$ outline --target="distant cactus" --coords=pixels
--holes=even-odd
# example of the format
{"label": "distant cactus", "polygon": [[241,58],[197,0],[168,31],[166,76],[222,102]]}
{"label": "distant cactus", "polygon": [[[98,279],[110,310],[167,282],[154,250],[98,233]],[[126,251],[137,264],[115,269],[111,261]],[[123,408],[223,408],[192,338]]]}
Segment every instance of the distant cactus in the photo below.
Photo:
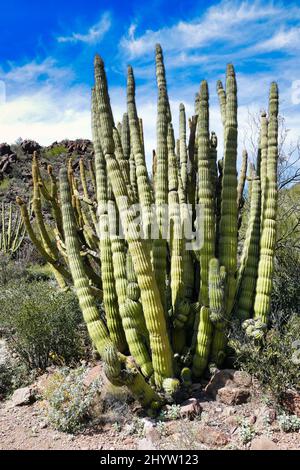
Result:
{"label": "distant cactus", "polygon": [[[75,174],[71,163],[60,172],[59,187],[49,167],[50,191],[41,176],[36,156],[33,160],[34,195],[33,206],[36,222],[30,221],[23,202],[18,198],[26,228],[33,242],[53,268],[61,284],[74,284],[90,335],[103,360],[107,377],[116,385],[126,385],[142,405],[154,412],[165,400],[174,397],[181,386],[186,388],[203,374],[209,365],[220,366],[226,356],[227,334],[232,318],[239,319],[248,334],[258,340],[265,334],[269,315],[276,223],[278,136],[277,122],[278,110],[278,92],[276,84],[271,85],[269,116],[263,115],[262,124],[259,171],[252,170],[249,179],[251,197],[249,222],[241,258],[238,257],[239,228],[247,170],[247,152],[243,153],[243,161],[239,180],[237,174],[237,87],[234,67],[227,65],[226,88],[219,81],[217,86],[224,132],[224,158],[217,163],[217,135],[210,131],[208,84],[203,80],[195,104],[195,115],[189,120],[190,138],[186,140],[186,118],[184,104],[180,105],[179,140],[175,141],[162,51],[159,44],[156,48],[156,77],[158,89],[157,143],[153,156],[153,170],[151,179],[146,164],[143,129],[136,107],[134,73],[128,66],[127,87],[127,110],[120,124],[115,124],[110,102],[104,64],[98,55],[95,59],[95,85],[92,92],[92,125],[95,159],[89,170],[90,180],[82,160],[79,177]],[[53,206],[56,240],[52,239],[43,220],[41,195]],[[95,298],[102,293],[106,319],[100,317]],[[141,222],[136,224],[136,206],[138,202]],[[193,233],[186,234],[185,223],[189,223]],[[116,226],[125,236],[110,230]]]}
{"label": "distant cactus", "polygon": [[23,243],[26,232],[23,221],[19,214],[16,210],[12,203],[6,204],[3,201],[0,207],[0,252],[13,255],[17,252]]}

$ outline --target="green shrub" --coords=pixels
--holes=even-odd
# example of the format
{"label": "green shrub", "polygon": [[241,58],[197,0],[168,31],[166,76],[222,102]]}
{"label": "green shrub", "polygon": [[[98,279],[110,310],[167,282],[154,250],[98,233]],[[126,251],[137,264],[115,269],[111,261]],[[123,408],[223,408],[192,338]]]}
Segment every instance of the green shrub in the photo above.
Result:
{"label": "green shrub", "polygon": [[0,363],[0,400],[7,398],[15,390],[20,387],[25,386],[32,382],[34,377],[29,373],[24,364],[20,363],[16,361],[9,360],[4,363]]}
{"label": "green shrub", "polygon": [[4,179],[0,181],[0,191],[2,192],[6,192],[8,191],[10,187],[12,182],[10,178],[9,177],[5,177]]}
{"label": "green shrub", "polygon": [[26,270],[27,278],[28,282],[39,281],[45,281],[53,279],[55,279],[53,272],[49,264],[39,265],[40,264],[35,264],[33,265],[29,265]]}
{"label": "green shrub", "polygon": [[256,434],[256,432],[251,424],[250,425],[247,421],[243,420],[240,424],[239,431],[239,436],[241,440],[244,445],[252,441]]}
{"label": "green shrub", "polygon": [[172,404],[173,405],[169,405],[165,410],[162,410],[159,416],[159,420],[162,421],[172,420],[176,420],[180,418],[180,412],[181,408],[180,405]]}
{"label": "green shrub", "polygon": [[49,421],[54,428],[64,432],[75,433],[83,429],[91,415],[92,404],[96,395],[101,389],[102,384],[100,379],[93,381],[91,385],[87,387],[84,383],[84,379],[86,374],[86,369],[82,367],[72,370],[65,368],[61,369],[53,375],[50,383],[44,393],[44,398],[48,401],[47,416]]}
{"label": "green shrub", "polygon": [[289,317],[300,312],[300,259],[298,254],[291,248],[278,251],[275,261],[275,270],[273,280],[272,302],[271,307],[273,321],[280,322],[286,322]]}
{"label": "green shrub", "polygon": [[278,417],[278,422],[282,431],[287,432],[296,432],[300,430],[300,419],[298,416],[294,415],[283,414]]}
{"label": "green shrub", "polygon": [[66,148],[63,146],[61,145],[59,145],[49,149],[45,152],[45,157],[47,158],[51,158],[56,157],[62,154],[66,154],[67,152]]}
{"label": "green shrub", "polygon": [[0,290],[0,325],[6,329],[9,347],[17,353],[29,369],[45,369],[50,363],[63,364],[73,364],[84,355],[83,341],[86,337],[85,330],[82,324],[82,318],[77,299],[73,293],[58,291],[46,282],[39,281],[30,283],[11,283],[4,289]]}
{"label": "green shrub", "polygon": [[244,333],[235,331],[231,338],[230,344],[235,350],[237,357],[237,366],[246,371],[257,378],[265,392],[271,395],[272,399],[279,403],[284,403],[284,398],[286,390],[292,390],[296,391],[300,390],[300,316],[293,315],[287,322],[281,324],[276,322],[267,334],[263,342],[258,342],[247,337]]}
{"label": "green shrub", "polygon": [[11,255],[6,253],[0,252],[0,288],[6,286],[10,282],[23,277],[26,271],[23,263],[13,260]]}

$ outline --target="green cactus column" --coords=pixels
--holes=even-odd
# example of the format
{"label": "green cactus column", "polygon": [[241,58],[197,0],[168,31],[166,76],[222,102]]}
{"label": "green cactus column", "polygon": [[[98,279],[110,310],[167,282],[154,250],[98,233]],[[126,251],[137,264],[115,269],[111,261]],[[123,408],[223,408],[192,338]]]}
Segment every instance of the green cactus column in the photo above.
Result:
{"label": "green cactus column", "polygon": [[167,248],[167,242],[166,242],[168,227],[167,223],[168,219],[167,209],[168,197],[168,183],[167,179],[168,171],[168,148],[167,144],[168,122],[167,118],[168,102],[166,89],[161,86],[159,90],[158,105],[157,128],[157,148],[156,152],[157,162],[155,180],[155,200],[156,216],[158,231],[157,237],[153,242],[153,263],[156,279],[160,291],[161,301],[164,309],[166,312],[166,270]]}
{"label": "green cactus column", "polygon": [[125,352],[127,349],[127,345],[120,315],[113,268],[113,256],[110,235],[110,230],[108,210],[108,194],[106,165],[101,145],[100,134],[100,130],[98,122],[98,112],[95,91],[93,91],[92,100],[92,129],[95,157],[96,184],[97,190],[97,200],[98,204],[97,209],[98,221],[99,247],[101,263],[101,272],[103,291],[103,300],[110,337],[113,343],[120,352]]}
{"label": "green cactus column", "polygon": [[[237,88],[234,67],[230,63],[227,67],[226,78],[226,113],[224,143],[224,157],[221,200],[221,214],[219,228],[219,245],[218,245],[220,264],[225,268],[227,276],[225,314],[229,320],[232,312],[236,290],[237,252],[238,230],[237,203],[237,170],[236,166],[237,160]],[[226,329],[215,331],[213,343],[213,349],[215,352],[215,360],[217,364],[221,364],[225,356],[224,350],[226,343]]]}
{"label": "green cactus column", "polygon": [[179,109],[179,140],[180,146],[179,150],[180,162],[180,173],[184,192],[186,192],[188,188],[187,189],[188,172],[187,168],[188,158],[186,140],[186,120],[185,107],[181,102]]}
{"label": "green cactus column", "polygon": [[252,183],[252,189],[250,213],[250,217],[242,254],[241,263],[239,270],[237,298],[237,317],[242,321],[243,321],[249,318],[252,312],[257,275],[257,271],[260,254],[259,246],[260,236],[261,197],[260,180],[253,174]]}
{"label": "green cactus column", "polygon": [[201,272],[200,299],[201,305],[209,307],[208,285],[209,260],[215,256],[215,212],[213,192],[211,177],[209,130],[209,102],[207,81],[202,81],[200,89],[200,97],[198,123],[198,130],[199,134],[198,141],[198,169],[199,191],[199,199],[200,219],[198,223],[198,229],[201,233],[200,264]]}
{"label": "green cactus column", "polygon": [[91,292],[88,278],[85,271],[80,253],[80,248],[77,237],[76,223],[71,201],[71,195],[66,168],[60,171],[60,189],[65,240],[73,282],[86,325],[91,338],[104,362],[104,370],[109,379],[116,385],[126,385],[143,406],[154,408],[158,407],[161,400],[154,390],[146,383],[144,379],[130,359],[118,354],[117,350],[111,340],[106,326],[100,316],[96,306],[94,297]]}
{"label": "green cactus column", "polygon": [[242,158],[242,162],[240,174],[238,182],[237,195],[237,207],[239,211],[242,208],[243,204],[243,194],[246,180],[247,170],[248,158],[248,154],[246,150],[244,150],[243,153]]}
{"label": "green cactus column", "polygon": [[261,200],[262,198],[261,207],[262,207],[261,214],[261,223],[263,222],[264,208],[264,202],[266,198],[266,193],[265,189],[266,187],[267,169],[268,147],[268,122],[267,115],[264,110],[261,115],[261,130],[260,134],[261,160],[260,170],[261,190]]}
{"label": "green cactus column", "polygon": [[207,366],[212,338],[213,327],[209,315],[209,308],[204,306],[201,307],[198,331],[196,349],[193,359],[192,373],[196,377],[200,377],[203,373]]}
{"label": "green cactus column", "polygon": [[266,192],[263,210],[262,232],[260,243],[260,257],[258,269],[258,277],[256,287],[256,293],[254,307],[254,315],[264,323],[267,323],[270,307],[270,301],[272,286],[272,279],[274,259],[274,252],[276,240],[276,223],[277,201],[277,172],[278,150],[278,89],[277,84],[273,82],[270,89],[269,104],[268,144],[267,163],[267,171],[264,190]]}
{"label": "green cactus column", "polygon": [[[210,324],[209,311],[209,288],[208,284],[209,268],[209,262],[215,255],[215,211],[213,190],[211,176],[211,172],[209,130],[209,105],[208,86],[206,81],[202,81],[200,89],[200,96],[198,122],[198,170],[199,192],[199,211],[198,230],[201,234],[200,240],[201,244],[199,254],[201,275],[200,286],[199,303],[207,309],[202,308],[200,314],[200,320],[195,354],[193,362],[193,374],[197,377],[201,376],[207,364],[213,328]],[[207,323],[204,326],[203,322]]]}
{"label": "green cactus column", "polygon": [[[130,132],[130,139],[135,168],[136,182],[138,193],[139,202],[141,206],[142,214],[143,228],[146,239],[150,238],[151,232],[151,227],[153,219],[152,210],[152,195],[149,178],[142,146],[140,135],[139,121],[136,108],[135,97],[135,82],[132,68],[129,65],[128,69],[127,84],[127,108]],[[134,185],[134,177],[133,173],[134,169],[131,165],[131,175],[132,185]]]}
{"label": "green cactus column", "polygon": [[95,74],[96,88],[95,86],[97,100],[101,133],[101,142],[106,162],[108,176],[111,182],[121,219],[122,225],[127,227],[129,223],[129,229],[127,236],[128,245],[141,293],[141,299],[147,327],[149,334],[155,380],[156,386],[161,387],[165,385],[170,386],[170,379],[175,389],[179,382],[173,379],[173,373],[172,354],[167,332],[164,311],[161,304],[160,295],[153,271],[149,251],[141,239],[140,235],[135,226],[126,201],[128,197],[125,182],[114,154],[113,125],[103,61],[96,55],[95,64]]}

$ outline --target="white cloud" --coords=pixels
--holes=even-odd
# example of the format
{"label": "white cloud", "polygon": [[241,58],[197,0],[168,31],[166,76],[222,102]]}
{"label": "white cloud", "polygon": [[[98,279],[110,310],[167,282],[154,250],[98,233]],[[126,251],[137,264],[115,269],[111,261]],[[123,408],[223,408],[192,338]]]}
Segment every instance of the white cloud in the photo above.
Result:
{"label": "white cloud", "polygon": [[98,23],[89,28],[86,33],[78,33],[74,32],[68,36],[59,36],[57,39],[58,42],[63,43],[76,43],[81,42],[87,44],[93,44],[98,43],[102,40],[104,36],[109,30],[111,26],[111,18],[110,13],[106,12],[102,16]]}
{"label": "white cloud", "polygon": [[28,92],[16,97],[9,99],[4,103],[0,105],[0,124],[1,134],[0,141],[4,140],[12,143],[19,137],[37,140],[40,144],[47,145],[57,140],[61,140],[65,138],[75,139],[81,137],[90,137],[90,123],[89,94],[87,90],[81,87],[68,90],[64,89],[58,90],[51,86],[45,86],[32,92]]}
{"label": "white cloud", "polygon": [[55,59],[51,57],[49,57],[40,62],[36,60],[30,62],[23,65],[17,65],[12,62],[7,62],[10,68],[8,72],[4,72],[0,67],[0,79],[4,80],[7,83],[11,83],[17,86],[23,85],[29,86],[32,82],[36,82],[40,79],[44,79],[46,81],[56,81],[70,79],[73,77],[73,71],[68,67],[59,67]]}
{"label": "white cloud", "polygon": [[283,29],[275,34],[270,38],[268,40],[264,41],[257,45],[255,49],[262,52],[268,52],[281,50],[288,49],[292,50],[300,48],[300,27],[293,27],[289,29]]}
{"label": "white cloud", "polygon": [[268,32],[268,23],[300,18],[300,9],[296,7],[287,8],[283,6],[276,6],[272,3],[266,4],[260,1],[251,2],[247,1],[238,2],[231,0],[225,0],[216,5],[211,7],[199,18],[194,19],[190,22],[180,21],[174,25],[157,30],[148,30],[139,36],[136,36],[137,25],[135,23],[130,26],[128,35],[122,38],[120,43],[122,50],[128,54],[131,58],[139,57],[153,50],[154,46],[158,42],[162,43],[164,50],[169,51],[183,50],[194,48],[198,49],[207,46],[211,48],[213,44],[221,40],[230,41],[230,45],[243,44],[250,40],[257,40],[257,31],[259,31],[264,35]]}

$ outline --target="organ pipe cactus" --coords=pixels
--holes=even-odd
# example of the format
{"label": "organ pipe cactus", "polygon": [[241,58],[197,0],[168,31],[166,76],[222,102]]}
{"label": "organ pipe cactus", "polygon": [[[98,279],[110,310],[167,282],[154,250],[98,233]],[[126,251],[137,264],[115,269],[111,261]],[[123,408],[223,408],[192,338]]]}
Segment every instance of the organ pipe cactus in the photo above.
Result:
{"label": "organ pipe cactus", "polygon": [[0,252],[7,254],[14,254],[18,251],[24,240],[26,232],[22,218],[16,213],[15,208],[12,203],[6,204],[3,201],[0,207],[0,222],[1,226],[0,235]]}
{"label": "organ pipe cactus", "polygon": [[[156,46],[156,78],[158,91],[157,146],[153,154],[153,173],[151,179],[147,168],[142,123],[137,111],[135,96],[135,82],[132,68],[128,66],[127,85],[127,109],[120,124],[114,122],[103,60],[97,55],[95,59],[95,85],[92,91],[92,125],[94,148],[94,162],[90,162],[90,180],[82,161],[78,178],[71,163],[60,171],[59,191],[52,171],[48,171],[52,189],[49,193],[35,158],[33,167],[35,228],[19,199],[24,221],[31,238],[45,258],[63,277],[68,285],[72,279],[90,335],[102,358],[107,376],[115,385],[126,385],[140,402],[153,412],[166,400],[173,400],[195,380],[199,379],[211,365],[220,366],[226,356],[227,334],[233,318],[241,322],[245,331],[257,339],[265,333],[269,314],[276,221],[277,182],[278,92],[275,84],[271,85],[269,113],[262,116],[260,172],[252,170],[248,180],[251,185],[250,217],[241,257],[238,256],[239,228],[243,207],[243,195],[247,171],[247,154],[244,150],[240,177],[237,176],[237,86],[234,68],[230,63],[227,67],[225,89],[219,80],[217,87],[224,133],[224,157],[218,161],[218,138],[210,128],[208,84],[204,80],[196,96],[195,113],[189,121],[190,136],[187,143],[187,123],[184,105],[179,108],[179,140],[175,141],[162,49]],[[55,223],[56,245],[52,240],[43,218],[41,195],[52,204]],[[94,297],[102,290],[105,320],[99,314]]]}

